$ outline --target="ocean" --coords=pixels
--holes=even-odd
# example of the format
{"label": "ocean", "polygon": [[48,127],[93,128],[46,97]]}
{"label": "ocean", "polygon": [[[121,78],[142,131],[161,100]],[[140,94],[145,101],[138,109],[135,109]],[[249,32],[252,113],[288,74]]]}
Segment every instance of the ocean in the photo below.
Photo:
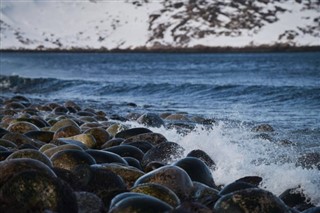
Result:
{"label": "ocean", "polygon": [[[191,133],[180,134],[173,129],[159,128],[152,128],[152,130],[163,134],[171,141],[177,142],[188,151],[195,149],[203,149],[213,158],[217,165],[217,170],[213,171],[215,182],[219,184],[227,184],[243,176],[256,175],[263,177],[262,187],[278,195],[287,189],[297,187],[316,205],[320,205],[320,159],[316,159],[313,168],[304,168],[297,164],[299,158],[308,153],[317,153],[320,157],[320,52],[300,53],[253,53],[193,54],[131,53],[1,53],[0,62],[0,97],[6,98],[18,94],[37,101],[46,101],[62,103],[70,99],[82,105],[102,110],[109,114],[116,114],[124,116],[131,112],[181,113],[214,119],[217,123],[211,130],[198,125]],[[261,137],[251,129],[260,124],[269,124],[276,130]],[[128,122],[134,126],[140,126],[134,122]]]}

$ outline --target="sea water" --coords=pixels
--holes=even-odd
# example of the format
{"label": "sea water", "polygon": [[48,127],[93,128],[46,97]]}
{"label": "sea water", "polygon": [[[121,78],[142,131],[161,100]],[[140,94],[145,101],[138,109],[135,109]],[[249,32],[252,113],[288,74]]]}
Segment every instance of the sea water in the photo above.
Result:
{"label": "sea water", "polygon": [[[0,62],[0,91],[2,97],[9,97],[14,94],[21,94],[34,99],[63,102],[67,100],[73,100],[81,104],[124,116],[131,112],[162,112],[185,113],[211,118],[217,121],[216,125],[209,129],[199,125],[191,132],[184,134],[163,128],[156,128],[152,130],[161,133],[171,141],[177,142],[186,149],[186,153],[194,149],[201,149],[207,152],[217,164],[217,168],[213,173],[216,184],[226,184],[244,176],[257,175],[263,177],[262,187],[278,195],[289,188],[299,187],[300,192],[305,193],[313,204],[320,205],[320,172],[316,167],[307,169],[297,165],[297,159],[305,153],[320,152],[320,52],[313,53],[205,54],[148,54],[136,53],[132,54],[116,53],[1,53]],[[276,130],[268,135],[273,140],[267,140],[262,137],[254,137],[258,134],[252,131],[252,127],[262,123],[268,123]],[[129,125],[138,126],[135,122]]]}

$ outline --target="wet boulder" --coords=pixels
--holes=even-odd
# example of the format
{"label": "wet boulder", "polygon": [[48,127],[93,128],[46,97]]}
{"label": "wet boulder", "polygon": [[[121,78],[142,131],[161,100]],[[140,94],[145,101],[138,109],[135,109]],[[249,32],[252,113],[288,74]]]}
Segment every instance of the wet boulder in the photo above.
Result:
{"label": "wet boulder", "polygon": [[134,186],[137,186],[141,184],[148,183],[155,183],[163,185],[167,187],[173,191],[181,200],[187,199],[189,196],[193,185],[192,181],[187,173],[182,169],[176,166],[175,166],[167,165],[169,166],[164,166],[150,172],[142,176],[135,182]]}
{"label": "wet boulder", "polygon": [[234,213],[238,212],[263,213],[290,213],[290,211],[286,205],[277,197],[270,192],[261,189],[253,188],[246,189],[237,191],[227,194],[221,197],[216,203],[213,210],[217,213]]}

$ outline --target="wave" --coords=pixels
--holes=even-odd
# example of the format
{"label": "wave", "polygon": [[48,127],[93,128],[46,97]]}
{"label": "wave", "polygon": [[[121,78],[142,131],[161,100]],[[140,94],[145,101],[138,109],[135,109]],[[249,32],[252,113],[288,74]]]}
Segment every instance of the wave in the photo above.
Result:
{"label": "wave", "polygon": [[18,76],[8,76],[0,75],[0,90],[3,92],[11,92],[29,94],[47,94],[61,92],[68,97],[68,93],[84,93],[87,95],[101,96],[110,95],[115,95],[119,96],[124,95],[163,97],[169,96],[183,97],[187,97],[195,99],[218,100],[226,100],[235,101],[244,100],[248,103],[261,103],[276,102],[280,104],[284,102],[295,102],[300,101],[306,104],[320,106],[320,87],[273,86],[257,85],[238,85],[234,84],[226,85],[202,84],[184,83],[156,83],[124,82],[92,81],[86,80],[65,80],[53,78],[30,78]]}

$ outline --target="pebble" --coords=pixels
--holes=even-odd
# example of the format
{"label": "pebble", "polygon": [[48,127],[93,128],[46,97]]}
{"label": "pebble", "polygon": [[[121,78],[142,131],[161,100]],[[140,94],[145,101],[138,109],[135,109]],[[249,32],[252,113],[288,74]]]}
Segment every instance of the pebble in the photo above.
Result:
{"label": "pebble", "polygon": [[[83,107],[72,101],[61,103],[36,103],[32,100],[23,96],[18,95],[0,102],[0,212],[114,212],[204,212],[213,213],[236,212],[283,213],[290,212],[317,213],[320,209],[307,202],[305,194],[295,193],[298,188],[288,189],[278,197],[260,187],[263,178],[256,176],[244,176],[225,186],[217,187],[211,171],[218,169],[213,157],[201,149],[191,151],[186,155],[184,148],[156,131],[153,127],[174,128],[183,135],[191,131],[197,123],[209,128],[217,122],[202,117],[176,113],[165,112],[160,114],[151,113],[131,112],[125,117],[116,114]],[[319,167],[319,154],[314,152],[302,155],[298,158],[297,165],[307,169]],[[275,130],[268,124],[261,124],[252,129],[259,137],[263,134],[271,134]],[[141,125],[134,128],[125,123],[128,119]]]}

